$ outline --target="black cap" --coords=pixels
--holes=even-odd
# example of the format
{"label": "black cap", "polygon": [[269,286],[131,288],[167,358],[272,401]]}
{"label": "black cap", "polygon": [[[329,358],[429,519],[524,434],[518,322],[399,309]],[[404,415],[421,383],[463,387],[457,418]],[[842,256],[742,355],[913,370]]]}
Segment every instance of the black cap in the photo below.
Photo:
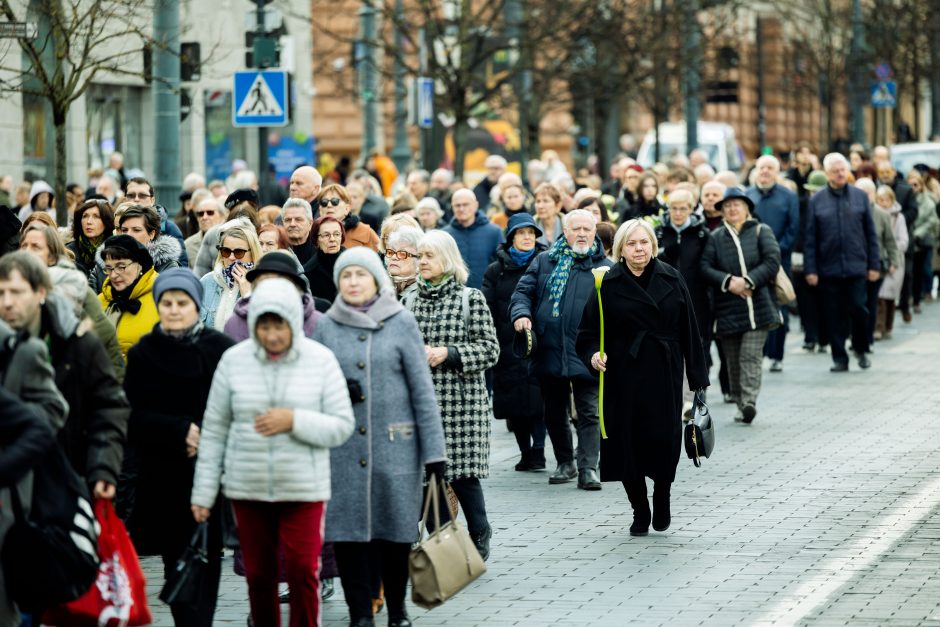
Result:
{"label": "black cap", "polygon": [[263,255],[253,269],[246,273],[246,277],[251,283],[258,275],[266,273],[273,273],[281,275],[290,280],[296,285],[301,292],[306,292],[308,288],[300,274],[297,260],[287,253],[278,251],[272,251]]}
{"label": "black cap", "polygon": [[192,197],[193,193],[192,191],[184,191],[179,195],[179,199],[182,203],[183,202],[189,201]]}
{"label": "black cap", "polygon": [[243,189],[238,189],[229,194],[224,203],[225,208],[229,210],[241,203],[246,201],[253,203],[256,207],[260,205],[260,201],[256,191],[248,188],[241,188]]}
{"label": "black cap", "polygon": [[152,258],[148,250],[145,246],[129,235],[123,234],[112,236],[105,240],[104,245],[104,250],[111,248],[120,248],[126,250],[129,258],[133,261],[138,263],[142,266],[144,273],[154,266]]}

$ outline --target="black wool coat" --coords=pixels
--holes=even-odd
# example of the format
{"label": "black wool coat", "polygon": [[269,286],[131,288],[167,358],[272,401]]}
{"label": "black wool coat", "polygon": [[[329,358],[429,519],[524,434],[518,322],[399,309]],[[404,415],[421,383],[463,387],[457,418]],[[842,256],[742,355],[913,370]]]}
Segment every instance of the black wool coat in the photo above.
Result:
{"label": "black wool coat", "polygon": [[338,254],[328,255],[317,249],[309,260],[303,264],[304,274],[309,282],[311,293],[315,297],[327,300],[331,303],[335,300],[338,290],[333,279],[333,271],[335,263],[338,257],[345,249],[343,246]]}
{"label": "black wool coat", "polygon": [[128,439],[135,472],[133,505],[127,525],[138,552],[145,555],[155,555],[176,550],[181,552],[191,537],[195,527],[190,504],[196,458],[187,458],[185,441],[191,424],[201,425],[212,380],[221,355],[236,342],[232,338],[211,329],[203,329],[195,339],[174,339],[157,330],[144,336],[129,351],[124,386],[131,408]]}
{"label": "black wool coat", "polygon": [[514,355],[512,349],[515,332],[509,313],[509,304],[517,283],[538,254],[547,249],[545,244],[537,243],[535,252],[525,265],[518,265],[508,252],[511,242],[506,242],[497,250],[496,259],[484,273],[482,290],[492,315],[500,347],[499,359],[493,370],[493,408],[495,419],[509,419],[521,417],[541,417],[543,410],[538,379],[530,374],[527,361]]}
{"label": "black wool coat", "polygon": [[[600,473],[602,481],[634,481],[649,477],[656,481],[674,482],[681,449],[681,423],[683,364],[692,390],[709,386],[708,372],[689,293],[681,276],[674,268],[654,259],[646,269],[651,274],[648,288],[644,289],[630,274],[624,263],[618,263],[604,277],[601,289],[605,319],[607,367],[604,391],[604,408],[607,439],[601,439]],[[591,372],[596,372],[591,365],[591,356],[599,350],[600,328],[598,300],[595,290],[589,299],[582,318],[577,343],[578,355]]]}
{"label": "black wool coat", "polygon": [[713,319],[711,311],[710,292],[709,285],[701,272],[701,259],[710,235],[704,218],[693,213],[689,218],[690,225],[681,231],[676,231],[671,225],[668,219],[656,230],[660,250],[658,258],[678,270],[685,282],[690,294],[700,334],[703,339],[703,344],[707,344]]}

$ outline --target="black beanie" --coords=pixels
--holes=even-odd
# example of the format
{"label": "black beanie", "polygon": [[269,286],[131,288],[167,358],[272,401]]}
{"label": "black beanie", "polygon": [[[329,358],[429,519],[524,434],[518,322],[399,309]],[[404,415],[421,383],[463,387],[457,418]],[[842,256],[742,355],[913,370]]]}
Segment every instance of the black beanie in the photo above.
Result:
{"label": "black beanie", "polygon": [[145,246],[129,235],[123,234],[110,236],[104,243],[102,257],[104,257],[108,250],[114,248],[121,249],[127,252],[127,258],[140,264],[144,273],[150,270],[153,266],[152,258],[148,250]]}

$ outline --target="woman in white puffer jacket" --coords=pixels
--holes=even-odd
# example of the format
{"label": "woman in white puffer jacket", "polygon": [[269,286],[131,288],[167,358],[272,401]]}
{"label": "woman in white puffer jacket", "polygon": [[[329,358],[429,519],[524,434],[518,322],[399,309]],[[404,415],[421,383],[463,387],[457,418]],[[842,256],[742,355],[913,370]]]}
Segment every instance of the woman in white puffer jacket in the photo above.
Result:
{"label": "woman in white puffer jacket", "polygon": [[345,378],[331,350],[304,336],[302,304],[296,288],[288,280],[275,278],[260,283],[252,295],[248,319],[252,337],[225,352],[215,373],[204,417],[191,502],[197,522],[207,519],[221,485],[223,493],[233,502],[248,584],[251,613],[255,626],[280,625],[278,597],[278,538],[282,544],[290,592],[290,625],[319,625],[318,565],[320,556],[325,502],[330,499],[330,448],[343,444],[353,432],[354,419]]}

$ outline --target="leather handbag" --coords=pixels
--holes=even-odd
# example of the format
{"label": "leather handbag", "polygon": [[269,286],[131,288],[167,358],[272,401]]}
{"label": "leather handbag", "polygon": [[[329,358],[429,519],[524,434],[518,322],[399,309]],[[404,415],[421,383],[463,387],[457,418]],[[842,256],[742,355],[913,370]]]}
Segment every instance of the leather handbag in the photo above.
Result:
{"label": "leather handbag", "polygon": [[174,568],[169,574],[159,596],[160,600],[170,605],[177,604],[194,605],[202,598],[201,591],[207,577],[208,561],[208,522],[198,523],[190,544],[186,548],[183,554],[177,561]]}
{"label": "leather handbag", "polygon": [[708,407],[704,400],[704,390],[697,390],[693,403],[693,416],[686,425],[684,431],[684,443],[686,452],[696,467],[701,467],[701,457],[709,458],[715,446],[715,431],[714,424],[709,412]]}
{"label": "leather handbag", "polygon": [[[486,567],[467,530],[454,519],[441,526],[440,521],[439,496],[447,484],[438,484],[436,476],[430,475],[420,526],[422,539],[412,548],[409,558],[409,571],[412,584],[412,601],[419,607],[431,609],[441,605],[486,572]],[[428,537],[424,538],[429,512],[433,507],[434,530]]]}

